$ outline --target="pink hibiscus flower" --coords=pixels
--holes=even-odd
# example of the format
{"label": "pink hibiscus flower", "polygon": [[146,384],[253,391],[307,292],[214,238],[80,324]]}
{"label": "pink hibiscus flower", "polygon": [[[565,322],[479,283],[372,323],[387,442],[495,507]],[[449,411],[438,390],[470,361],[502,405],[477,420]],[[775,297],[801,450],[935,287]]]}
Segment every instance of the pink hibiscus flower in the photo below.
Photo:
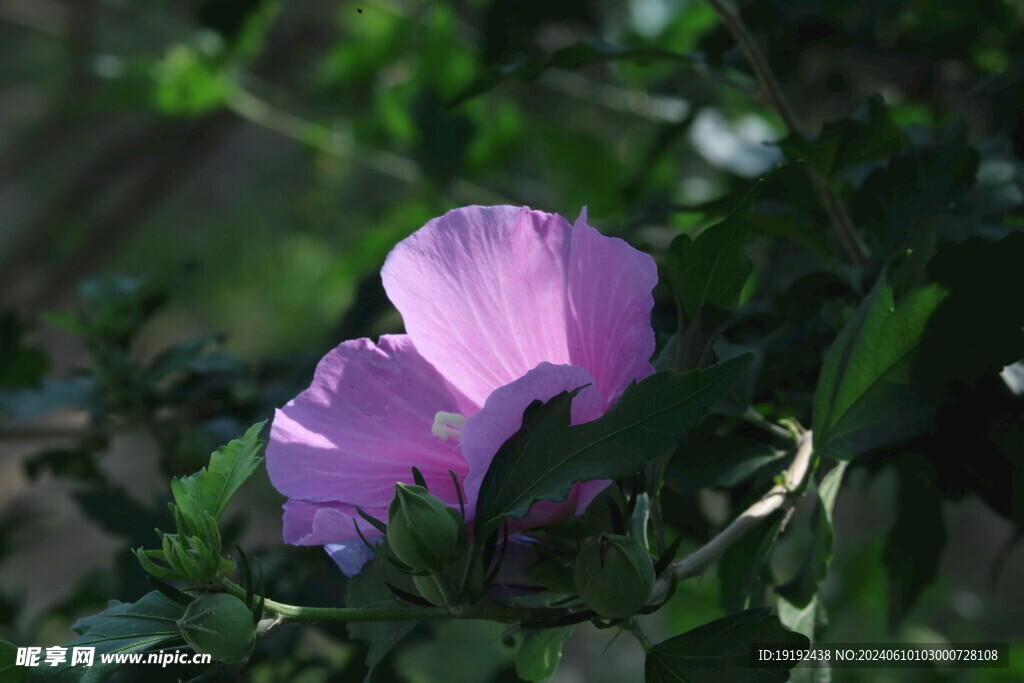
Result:
{"label": "pink hibiscus flower", "polygon": [[[272,484],[289,499],[284,506],[284,541],[300,545],[349,544],[357,538],[355,523],[366,535],[380,534],[355,513],[356,506],[384,520],[397,482],[411,482],[413,465],[421,471],[431,492],[452,506],[458,503],[449,469],[458,477],[467,499],[467,515],[471,516],[483,477],[499,446],[520,428],[524,409],[533,401],[590,384],[572,400],[573,424],[602,416],[630,382],[650,376],[654,339],[650,318],[657,275],[653,259],[619,239],[604,236],[588,225],[585,209],[573,226],[560,216],[512,206],[470,207],[454,210],[430,222],[394,247],[381,271],[385,290],[404,319],[407,334],[346,341],[321,359],[310,387],[275,413],[266,460]],[[537,526],[582,511],[608,482],[587,482],[576,486],[569,501],[537,503],[519,527]]]}

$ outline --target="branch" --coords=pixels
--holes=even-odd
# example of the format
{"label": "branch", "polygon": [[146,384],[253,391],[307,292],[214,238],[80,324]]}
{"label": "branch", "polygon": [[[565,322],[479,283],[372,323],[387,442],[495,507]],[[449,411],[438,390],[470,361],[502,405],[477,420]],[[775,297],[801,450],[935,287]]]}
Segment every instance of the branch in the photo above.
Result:
{"label": "branch", "polygon": [[[722,0],[707,0],[743,53],[753,72],[766,100],[777,112],[785,125],[791,132],[802,134],[803,130],[779,83],[760,50],[755,39],[738,14],[724,5]],[[851,261],[857,265],[865,265],[869,256],[869,250],[858,233],[846,208],[829,185],[826,178],[815,168],[807,166],[811,182],[820,202]]]}
{"label": "branch", "polygon": [[[292,605],[265,599],[264,609],[276,616],[274,625],[285,623],[340,623],[396,621],[418,621],[444,619],[487,620],[506,623],[522,623],[569,617],[580,610],[553,608],[521,608],[490,604],[484,604],[462,609],[451,609],[444,607],[424,607],[399,604],[383,607],[312,607]],[[224,591],[244,600],[246,596],[245,589],[226,579],[221,586]]]}
{"label": "branch", "polygon": [[[359,145],[348,133],[301,117],[289,111],[277,107],[237,85],[232,90],[227,106],[243,119],[319,150],[325,153],[348,158],[377,172],[397,179],[412,186],[424,181],[416,161],[389,151],[372,149]],[[498,204],[520,203],[498,192],[461,178],[455,178],[452,183],[453,193],[470,201]]]}
{"label": "branch", "polygon": [[781,509],[792,507],[802,489],[808,474],[813,453],[813,434],[809,431],[803,435],[795,455],[782,483],[775,486],[764,496],[748,508],[724,529],[695,552],[671,563],[664,573],[661,582],[666,582],[669,576],[680,580],[701,574],[707,566],[718,559],[733,545],[765,519]]}

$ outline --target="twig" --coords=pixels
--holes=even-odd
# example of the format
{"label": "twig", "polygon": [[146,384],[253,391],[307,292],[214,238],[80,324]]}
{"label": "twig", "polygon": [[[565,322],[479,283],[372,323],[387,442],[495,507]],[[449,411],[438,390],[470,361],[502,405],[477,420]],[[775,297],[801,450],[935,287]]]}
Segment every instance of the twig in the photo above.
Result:
{"label": "twig", "polygon": [[742,417],[748,422],[762,429],[776,437],[790,442],[794,441],[794,434],[787,429],[768,420],[752,407],[749,407]]}
{"label": "twig", "polygon": [[696,551],[671,563],[663,574],[662,581],[666,581],[670,578],[682,579],[698,575],[704,571],[708,565],[720,558],[727,550],[766,518],[781,509],[792,506],[795,502],[797,493],[803,489],[803,485],[809,471],[813,453],[813,443],[812,432],[808,431],[803,436],[783,483],[777,484],[764,496],[748,508],[713,538]]}
{"label": "twig", "polygon": [[[368,149],[359,145],[352,137],[344,132],[301,117],[291,112],[277,107],[241,87],[235,86],[227,106],[243,119],[320,150],[326,153],[349,158],[378,172],[412,185],[420,183],[423,177],[415,161],[389,151]],[[496,204],[519,203],[500,193],[457,177],[452,183],[453,192],[466,200]]]}
{"label": "twig", "polygon": [[[707,0],[738,45],[752,69],[766,100],[777,112],[785,125],[791,132],[801,134],[803,130],[777,79],[772,72],[755,39],[743,22],[738,13],[725,6],[721,0]],[[857,265],[864,265],[869,257],[868,248],[858,233],[846,208],[818,170],[808,164],[807,168],[811,182],[820,202],[851,261]]]}

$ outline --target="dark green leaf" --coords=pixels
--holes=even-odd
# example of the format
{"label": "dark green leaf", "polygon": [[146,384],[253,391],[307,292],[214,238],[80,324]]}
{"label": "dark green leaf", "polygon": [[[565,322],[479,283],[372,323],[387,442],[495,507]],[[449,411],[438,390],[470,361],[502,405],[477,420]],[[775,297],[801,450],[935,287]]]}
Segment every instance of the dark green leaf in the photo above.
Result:
{"label": "dark green leaf", "polygon": [[[388,586],[389,584],[409,593],[416,594],[416,589],[409,577],[394,570],[385,562],[378,558],[366,564],[360,573],[349,580],[346,587],[345,606],[350,607],[368,608],[381,607],[392,608],[401,603]],[[412,621],[401,622],[350,622],[346,627],[350,637],[367,643],[366,664],[371,674],[395,646],[418,626],[420,622]]]}
{"label": "dark green leaf", "polygon": [[453,107],[488,91],[510,78],[534,79],[549,68],[575,69],[595,63],[624,60],[678,62],[690,67],[704,65],[701,55],[682,54],[654,47],[624,47],[614,45],[600,39],[587,39],[561,49],[549,57],[534,59],[491,69],[479,76],[467,87],[446,105]]}
{"label": "dark green leaf", "polygon": [[619,400],[603,417],[585,424],[570,426],[571,392],[563,392],[546,403],[535,401],[525,410],[523,426],[503,444],[494,458],[482,482],[476,509],[477,538],[484,539],[504,520],[522,518],[538,500],[565,500],[575,482],[598,479],[615,479],[633,474],[646,462],[662,455],[674,447],[682,435],[705,416],[710,406],[724,395],[742,374],[750,360],[750,356],[742,356],[704,369],[682,373],[660,372],[628,387]]}
{"label": "dark green leaf", "polygon": [[968,190],[974,185],[979,165],[978,151],[964,143],[952,143],[914,149],[890,160],[888,165],[871,173],[850,202],[855,222],[874,235],[881,244],[890,249],[898,249],[907,246],[919,227],[924,226],[937,215],[956,211]]}
{"label": "dark green leaf", "polygon": [[650,683],[718,683],[722,681],[733,683],[762,683],[787,681],[789,674],[788,668],[755,668],[750,665],[749,647],[754,644],[775,644],[793,647],[805,647],[810,643],[805,636],[785,630],[776,617],[767,608],[750,610],[712,622],[658,644],[648,653],[645,666],[645,682]]}
{"label": "dark green leaf", "polygon": [[561,660],[563,644],[573,631],[574,626],[564,626],[556,628],[531,630],[525,632],[523,641],[517,653],[515,667],[517,676],[524,681],[541,681],[552,677],[556,671]]}
{"label": "dark green leaf", "polygon": [[777,144],[790,158],[807,161],[828,176],[848,166],[865,161],[893,156],[905,147],[909,141],[906,135],[894,124],[881,96],[875,96],[849,118],[826,123],[819,134],[813,138],[797,132],[792,133]]}
{"label": "dark green leaf", "polygon": [[101,613],[80,619],[71,627],[81,636],[66,645],[69,649],[76,647],[96,647],[93,667],[71,666],[69,656],[67,662],[56,667],[40,667],[32,669],[29,680],[64,681],[77,681],[81,683],[93,683],[104,680],[113,674],[118,665],[114,663],[101,663],[101,654],[141,652],[157,649],[170,643],[182,640],[177,624],[184,611],[183,607],[155,590],[134,603],[110,602],[108,608]]}
{"label": "dark green leaf", "polygon": [[760,441],[732,435],[716,436],[710,438],[690,439],[680,446],[681,456],[673,460],[666,475],[666,482],[674,490],[685,495],[693,495],[702,488],[717,487],[729,488],[741,483],[765,465],[778,460],[782,454],[771,446]]}
{"label": "dark green leaf", "polygon": [[11,683],[19,683],[25,679],[30,669],[16,664],[17,658],[17,646],[5,640],[0,640],[0,680]]}
{"label": "dark green leaf", "polygon": [[915,374],[926,388],[929,397],[936,401],[944,400],[950,387],[974,382],[1000,372],[1002,368],[1024,358],[1024,307],[1018,298],[1024,288],[1024,231],[1019,231],[995,242],[987,242],[977,239],[947,246],[939,250],[928,264],[928,276],[950,292],[939,306],[928,325],[927,333],[917,357]]}
{"label": "dark green leaf", "polygon": [[814,598],[820,585],[827,575],[832,556],[833,532],[831,518],[842,477],[848,463],[840,462],[823,478],[814,501],[814,508],[810,531],[810,537],[805,558],[792,578],[784,584],[776,587],[776,593],[794,606],[801,609],[806,608]]}
{"label": "dark green leaf", "polygon": [[198,472],[186,477],[172,479],[171,486],[175,499],[182,513],[194,531],[198,531],[203,525],[203,513],[209,514],[214,520],[218,520],[234,493],[251,475],[262,460],[259,452],[263,444],[258,437],[266,422],[261,422],[254,425],[241,437],[220,448],[211,455],[209,465]]}
{"label": "dark green leaf", "polygon": [[729,613],[735,613],[750,607],[752,595],[759,591],[755,604],[763,603],[763,591],[765,584],[770,585],[771,579],[770,572],[766,565],[771,550],[780,533],[784,516],[780,511],[761,522],[759,526],[727,550],[717,565],[720,580],[719,599],[722,608]]}
{"label": "dark green leaf", "polygon": [[936,484],[935,467],[921,454],[906,454],[896,461],[899,478],[899,491],[896,499],[898,506],[897,519],[887,538],[883,553],[883,561],[889,573],[889,626],[894,629],[913,606],[923,590],[934,580],[937,574],[939,557],[946,540],[946,536],[941,507],[941,494]]}
{"label": "dark green leaf", "polygon": [[895,439],[913,435],[927,426],[930,413],[920,406],[912,371],[913,354],[920,342],[930,317],[945,295],[945,290],[935,285],[910,292],[896,308],[891,288],[883,276],[852,319],[848,322],[826,354],[814,399],[813,425],[816,453],[845,460]]}
{"label": "dark green leaf", "polygon": [[712,305],[725,311],[735,306],[752,269],[752,263],[744,253],[745,239],[750,225],[746,218],[753,202],[771,174],[767,174],[758,180],[729,215],[723,221],[705,229],[694,242],[685,233],[674,239],[667,254],[666,271],[681,312],[685,311],[688,320],[693,320],[704,306]]}

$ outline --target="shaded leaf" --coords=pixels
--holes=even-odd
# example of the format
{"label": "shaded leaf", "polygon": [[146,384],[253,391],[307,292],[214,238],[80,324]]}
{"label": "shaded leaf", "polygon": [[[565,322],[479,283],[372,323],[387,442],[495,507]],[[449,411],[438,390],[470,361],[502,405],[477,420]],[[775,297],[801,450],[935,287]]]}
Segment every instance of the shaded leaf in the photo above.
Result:
{"label": "shaded leaf", "polygon": [[725,311],[735,306],[754,265],[744,253],[745,239],[749,226],[746,218],[753,202],[769,178],[770,173],[757,180],[740,202],[724,220],[706,229],[693,242],[687,234],[677,236],[671,244],[667,255],[666,272],[680,310],[685,312],[688,320],[693,320],[704,306],[712,305]]}
{"label": "shaded leaf", "polygon": [[930,411],[920,404],[912,370],[913,353],[921,342],[928,320],[945,295],[945,290],[935,285],[910,292],[896,308],[891,289],[884,274],[860,308],[846,325],[826,354],[814,399],[813,427],[817,454],[847,460],[867,450],[899,438],[912,436],[928,426]]}
{"label": "shaded leaf", "polygon": [[535,401],[524,412],[523,426],[503,444],[493,459],[481,485],[476,510],[477,537],[482,540],[491,534],[504,519],[521,519],[538,500],[564,501],[575,482],[598,479],[615,479],[633,474],[646,462],[662,455],[674,447],[685,431],[700,421],[714,402],[721,398],[742,374],[750,360],[750,356],[742,356],[704,369],[682,373],[660,372],[628,387],[615,405],[601,418],[585,424],[570,426],[572,392],[562,392],[546,403]]}
{"label": "shaded leaf", "polygon": [[819,134],[811,137],[795,131],[779,142],[779,146],[790,158],[807,161],[828,176],[848,166],[864,161],[891,157],[904,148],[909,142],[908,136],[894,124],[882,98],[876,95],[848,118],[825,123]]}
{"label": "shaded leaf", "polygon": [[28,680],[63,681],[78,681],[82,683],[93,683],[104,680],[114,673],[119,664],[101,662],[101,654],[141,652],[154,650],[173,642],[182,641],[177,622],[184,612],[185,608],[155,590],[133,603],[110,601],[108,608],[101,613],[80,619],[71,627],[81,636],[65,646],[69,648],[80,647],[96,647],[93,667],[71,666],[70,659],[57,667],[40,667],[32,669]]}
{"label": "shaded leaf", "polygon": [[[378,557],[365,565],[360,573],[350,579],[346,585],[345,606],[355,608],[394,607],[401,603],[392,591],[388,588],[389,584],[414,595],[417,591],[409,577],[392,569]],[[352,622],[346,625],[349,636],[368,644],[365,662],[371,674],[397,644],[414,630],[421,623],[414,621],[400,622]]]}
{"label": "shaded leaf", "polygon": [[541,681],[552,677],[556,671],[561,660],[563,644],[573,632],[574,626],[562,626],[564,627],[525,631],[524,639],[517,652],[515,665],[516,675],[524,681]]}
{"label": "shaded leaf", "polygon": [[979,165],[979,156],[976,150],[965,143],[951,143],[914,149],[891,159],[886,167],[872,171],[850,202],[854,221],[874,235],[881,244],[891,249],[896,249],[906,246],[919,227],[925,225],[936,215],[956,211],[968,190],[974,185]]}
{"label": "shaded leaf", "polygon": [[833,557],[833,531],[831,517],[842,478],[848,463],[844,461],[836,465],[821,481],[814,502],[814,510],[810,530],[810,538],[805,557],[792,578],[784,584],[776,587],[775,592],[787,602],[800,609],[806,608],[814,599],[820,585],[827,576],[829,566]]}
{"label": "shaded leaf", "polygon": [[935,468],[921,454],[906,454],[896,461],[899,478],[899,492],[896,498],[898,509],[896,521],[887,537],[883,553],[883,560],[889,575],[888,587],[889,625],[893,630],[913,606],[922,592],[937,576],[939,557],[946,541],[946,534],[941,511],[941,494],[936,484]]}
{"label": "shaded leaf", "polygon": [[[729,548],[718,562],[719,584],[719,601],[723,610],[729,613],[737,613],[750,606],[752,596],[757,589],[763,592],[764,586],[772,581],[766,565],[772,548],[779,535],[784,517],[780,511],[760,522],[759,526]],[[762,603],[764,599],[759,597],[756,603]]]}
{"label": "shaded leaf", "polygon": [[645,679],[647,683],[695,683],[728,681],[738,683],[782,682],[789,678],[789,670],[784,668],[756,668],[750,665],[749,647],[754,644],[775,644],[793,647],[805,647],[810,643],[805,636],[788,631],[781,626],[778,618],[765,608],[750,610],[714,621],[658,644],[648,653],[645,665]]}
{"label": "shaded leaf", "polygon": [[0,679],[6,682],[13,683],[19,683],[25,679],[30,669],[16,664],[17,658],[17,646],[5,640],[0,640]]}

